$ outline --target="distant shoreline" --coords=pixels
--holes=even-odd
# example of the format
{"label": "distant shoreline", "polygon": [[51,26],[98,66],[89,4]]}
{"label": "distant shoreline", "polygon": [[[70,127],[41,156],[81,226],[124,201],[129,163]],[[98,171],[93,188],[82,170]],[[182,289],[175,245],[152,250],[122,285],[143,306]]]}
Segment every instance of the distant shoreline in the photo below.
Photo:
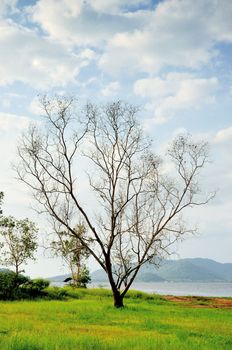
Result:
{"label": "distant shoreline", "polygon": [[[139,290],[144,292],[164,295],[185,296],[194,296],[217,297],[232,297],[232,282],[200,282],[202,283],[194,282],[150,282],[139,283],[135,282],[132,286],[131,289]],[[106,283],[93,283],[89,286],[92,288],[99,286],[109,288],[109,285]]]}
{"label": "distant shoreline", "polygon": [[[149,282],[139,283],[135,282],[130,289],[134,290],[138,290],[143,292],[163,295],[184,296],[196,296],[207,297],[232,298],[232,282],[199,282],[201,283],[195,282]],[[105,282],[94,282],[90,284],[89,283],[88,288],[97,288],[110,289],[110,285]],[[52,285],[61,287],[65,285],[63,282],[56,281],[52,281],[51,284]]]}

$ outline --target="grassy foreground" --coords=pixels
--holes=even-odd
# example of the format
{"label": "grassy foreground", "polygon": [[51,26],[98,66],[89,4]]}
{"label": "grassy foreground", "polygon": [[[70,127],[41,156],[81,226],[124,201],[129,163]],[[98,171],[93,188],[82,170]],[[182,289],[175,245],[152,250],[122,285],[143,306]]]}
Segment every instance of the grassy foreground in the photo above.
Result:
{"label": "grassy foreground", "polygon": [[181,350],[189,349],[202,350],[214,350],[232,349],[232,308],[212,308],[209,299],[194,299],[194,305],[190,302],[177,302],[160,297],[132,291],[125,301],[126,307],[122,309],[115,309],[112,305],[112,299],[109,291],[98,289],[94,290],[81,290],[77,292],[70,292],[74,298],[60,301],[39,300],[35,301],[0,302],[0,350],[49,350],[68,349],[73,350],[77,349],[86,350],[128,350],[132,349],[143,350],[172,350],[176,349]]}

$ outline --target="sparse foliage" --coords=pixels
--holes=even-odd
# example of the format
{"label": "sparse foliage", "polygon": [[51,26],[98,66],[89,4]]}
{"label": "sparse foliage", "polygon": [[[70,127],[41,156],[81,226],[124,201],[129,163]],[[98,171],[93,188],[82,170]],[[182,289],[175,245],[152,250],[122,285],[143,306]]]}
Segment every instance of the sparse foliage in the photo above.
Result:
{"label": "sparse foliage", "polygon": [[77,236],[72,236],[69,232],[65,231],[56,231],[57,240],[52,241],[50,247],[56,256],[61,256],[69,268],[71,272],[72,281],[72,285],[85,288],[90,281],[91,280],[88,268],[85,264],[86,259],[89,257],[89,252],[85,245],[76,237],[82,237],[83,239],[87,232],[86,228],[83,224],[75,225],[74,231],[75,230]]}
{"label": "sparse foliage", "polygon": [[[141,266],[148,262],[155,262],[169,252],[169,247],[188,232],[192,232],[185,225],[181,215],[186,208],[207,203],[212,196],[202,198],[198,182],[199,173],[207,161],[208,153],[208,145],[204,142],[194,143],[189,136],[178,136],[169,148],[168,156],[174,165],[171,178],[164,170],[163,163],[152,151],[151,143],[145,135],[136,118],[137,108],[117,101],[101,108],[88,103],[84,114],[77,118],[72,99],[58,98],[51,100],[45,98],[41,100],[45,113],[46,129],[42,130],[34,125],[23,135],[18,151],[20,160],[17,170],[20,179],[30,187],[43,212],[47,212],[60,227],[72,237],[77,238],[106,272],[113,292],[115,307],[123,307],[123,299],[134,280]],[[74,169],[83,167],[83,159],[88,159],[91,165],[89,176],[89,187],[98,202],[93,216],[91,205],[84,206],[79,194],[80,183]],[[88,233],[82,236],[75,231],[73,222],[79,214],[88,229]]]}
{"label": "sparse foliage", "polygon": [[36,234],[38,230],[33,222],[29,221],[28,219],[18,220],[11,216],[0,218],[0,263],[5,266],[14,266],[16,275],[24,271],[20,269],[23,264],[26,264],[28,259],[34,259],[34,254],[37,248],[37,239]]}

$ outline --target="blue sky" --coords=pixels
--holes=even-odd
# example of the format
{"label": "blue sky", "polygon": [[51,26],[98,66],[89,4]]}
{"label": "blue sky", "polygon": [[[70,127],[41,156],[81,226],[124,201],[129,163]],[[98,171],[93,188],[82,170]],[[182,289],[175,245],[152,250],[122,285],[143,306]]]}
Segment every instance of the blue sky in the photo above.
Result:
{"label": "blue sky", "polygon": [[[29,209],[31,199],[25,188],[15,180],[11,165],[16,159],[16,143],[20,134],[32,120],[38,120],[40,114],[36,94],[51,93],[76,95],[81,103],[90,100],[100,103],[117,99],[122,99],[141,106],[140,118],[145,129],[154,139],[154,147],[160,152],[175,134],[185,131],[197,137],[207,139],[211,146],[211,162],[205,172],[203,181],[205,188],[218,189],[217,198],[206,207],[196,210],[189,214],[189,221],[198,224],[200,235],[189,239],[179,245],[178,250],[179,257],[205,257],[224,262],[232,261],[232,200],[232,114],[232,2],[228,0],[203,0],[199,1],[181,0],[152,1],[148,0],[39,0],[35,1],[19,0],[1,0],[0,5],[0,152],[1,161],[0,187],[5,193],[4,213],[22,217],[29,216],[37,221],[36,215]],[[26,271],[35,276],[46,266],[47,275],[60,272],[60,263],[48,261],[41,255],[37,264],[30,264]]]}

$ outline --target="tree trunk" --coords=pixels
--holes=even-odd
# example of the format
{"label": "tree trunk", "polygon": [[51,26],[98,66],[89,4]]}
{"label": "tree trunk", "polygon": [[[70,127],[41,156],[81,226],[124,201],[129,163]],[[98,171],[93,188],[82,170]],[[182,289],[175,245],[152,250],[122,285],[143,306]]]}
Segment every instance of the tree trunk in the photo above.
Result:
{"label": "tree trunk", "polygon": [[124,307],[123,300],[123,298],[121,294],[120,295],[120,291],[116,290],[118,291],[114,291],[113,293],[114,299],[114,305],[117,309],[118,308]]}
{"label": "tree trunk", "polygon": [[122,296],[119,289],[117,289],[116,284],[115,284],[112,272],[110,259],[108,254],[108,256],[106,256],[105,265],[106,263],[106,271],[108,276],[109,282],[111,286],[111,289],[113,293],[114,301],[114,305],[117,309],[118,308],[124,307],[123,302],[123,297],[125,296]]}

